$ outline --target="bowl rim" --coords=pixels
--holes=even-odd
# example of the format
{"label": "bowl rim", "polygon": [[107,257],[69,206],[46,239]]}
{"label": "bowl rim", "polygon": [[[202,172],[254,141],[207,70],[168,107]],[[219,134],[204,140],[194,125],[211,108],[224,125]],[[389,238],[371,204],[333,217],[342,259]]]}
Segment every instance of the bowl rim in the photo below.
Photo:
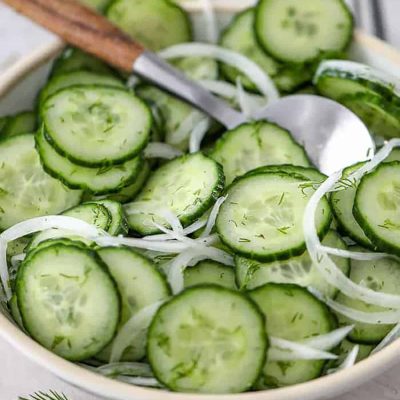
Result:
{"label": "bowl rim", "polygon": [[[206,399],[231,400],[293,400],[303,398],[310,400],[338,395],[365,382],[369,378],[377,376],[397,363],[397,359],[400,355],[400,340],[396,341],[376,354],[358,363],[351,368],[304,383],[287,387],[264,391],[222,395],[191,394],[162,391],[158,389],[140,387],[117,381],[102,376],[63,359],[41,346],[27,335],[4,315],[0,313],[0,336],[32,361],[48,370],[60,378],[82,390],[104,397],[112,399],[125,400],[139,399],[144,400],[159,400],[161,392],[164,400],[202,400]],[[22,78],[54,57],[62,50],[64,44],[60,39],[56,38],[47,44],[37,49],[27,56],[22,58],[0,75],[0,98],[7,94]],[[364,47],[368,47],[381,56],[400,66],[400,52],[388,44],[360,31],[355,31],[355,40]],[[252,0],[243,0],[235,5],[229,0],[215,0],[215,5],[217,12],[236,12],[255,2]],[[197,12],[202,9],[193,0],[186,0],[182,3],[190,12]]]}

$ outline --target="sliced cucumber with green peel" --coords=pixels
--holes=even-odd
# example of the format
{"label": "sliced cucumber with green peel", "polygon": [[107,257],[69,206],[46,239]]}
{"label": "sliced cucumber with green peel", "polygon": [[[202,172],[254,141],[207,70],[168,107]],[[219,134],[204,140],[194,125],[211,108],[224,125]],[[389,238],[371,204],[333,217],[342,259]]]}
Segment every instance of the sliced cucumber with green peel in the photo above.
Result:
{"label": "sliced cucumber with green peel", "polygon": [[114,282],[107,272],[101,260],[92,252],[76,246],[59,244],[36,251],[24,261],[19,270],[17,281],[17,292],[18,304],[22,317],[24,327],[35,340],[48,349],[68,360],[79,361],[89,358],[95,355],[111,341],[115,334],[120,316],[120,305],[119,296]]}
{"label": "sliced cucumber with green peel", "polygon": [[64,212],[63,215],[68,216],[82,220],[97,227],[98,228],[107,231],[111,225],[112,219],[111,215],[107,208],[104,205],[93,202],[82,204]]}
{"label": "sliced cucumber with green peel", "polygon": [[[253,29],[254,23],[254,9],[250,8],[237,15],[231,23],[221,35],[220,41],[220,45],[231,50],[238,52],[249,58],[261,67],[268,75],[273,76],[277,74],[280,65],[272,58],[266,54],[263,49],[259,46],[255,37]],[[242,83],[245,88],[253,91],[257,89],[253,82],[246,77],[233,67],[226,64],[221,64],[221,70],[225,77],[235,84],[238,77],[240,77]]]}
{"label": "sliced cucumber with green peel", "polygon": [[276,85],[281,92],[289,94],[306,85],[311,83],[313,77],[314,69],[313,65],[305,64],[282,64],[278,72],[273,78]]}
{"label": "sliced cucumber with green peel", "polygon": [[[312,295],[304,288],[295,285],[270,283],[249,292],[250,297],[256,302],[266,317],[266,328],[268,335],[292,341],[299,342],[317,335],[327,334],[336,327],[335,319],[326,306]],[[316,378],[322,374],[325,361],[321,360],[279,362],[267,360],[262,373],[262,386],[279,387],[302,383]]]}
{"label": "sliced cucumber with green peel", "polygon": [[9,117],[5,125],[1,131],[1,135],[4,137],[8,137],[23,134],[29,133],[33,133],[37,128],[37,117],[35,113],[30,111],[22,112],[13,116]]}
{"label": "sliced cucumber with green peel", "polygon": [[359,116],[373,134],[389,139],[399,137],[400,135],[400,105],[393,104],[377,95],[363,94],[344,96],[340,101],[342,104]]}
{"label": "sliced cucumber with green peel", "polygon": [[173,66],[183,72],[185,75],[194,80],[217,80],[219,73],[218,63],[212,58],[196,57],[187,57],[169,61]]}
{"label": "sliced cucumber with green peel", "polygon": [[25,330],[23,323],[21,314],[19,310],[17,297],[15,293],[14,293],[10,301],[9,302],[9,308],[12,316],[14,320],[17,324],[22,330]]}
{"label": "sliced cucumber with green peel", "polygon": [[0,134],[4,133],[3,132],[3,130],[7,123],[10,117],[8,116],[2,116],[4,117],[0,117]]}
{"label": "sliced cucumber with green peel", "polygon": [[58,92],[46,100],[41,109],[41,115],[46,133],[46,138],[58,152],[77,164],[92,167],[120,164],[136,156],[146,145],[148,141],[152,122],[151,113],[145,103],[130,92],[116,88],[97,86],[75,86]]}
{"label": "sliced cucumber with green peel", "polygon": [[144,161],[141,165],[141,168],[137,176],[135,181],[130,185],[123,188],[119,191],[115,193],[110,194],[103,196],[96,196],[93,198],[94,200],[103,199],[107,199],[111,200],[116,201],[123,204],[133,200],[137,194],[143,187],[146,181],[150,174],[150,167],[148,162]]}
{"label": "sliced cucumber with green peel", "polygon": [[270,122],[263,121],[243,124],[236,128],[227,132],[217,141],[213,150],[209,155],[223,166],[227,184],[229,184],[238,176],[242,175],[247,172],[261,166],[277,164],[290,164],[308,167],[310,163],[303,147],[296,143],[288,131]]}
{"label": "sliced cucumber with green peel", "polygon": [[350,44],[353,32],[353,16],[343,0],[304,0],[300,3],[296,0],[261,0],[256,7],[255,22],[255,31],[259,42],[265,51],[275,58],[283,62],[300,63],[311,61],[330,54],[343,52]]}
{"label": "sliced cucumber with green peel", "polygon": [[39,157],[35,149],[35,140],[33,135],[27,134],[12,137],[1,142],[0,149],[0,229],[4,230],[17,223],[38,216],[57,214],[80,203],[82,192],[68,189],[62,183],[46,174],[41,166]]}
{"label": "sliced cucumber with green peel", "polygon": [[176,391],[217,394],[222,393],[237,393],[249,390],[258,377],[264,364],[267,347],[267,340],[263,317],[255,304],[242,294],[214,285],[206,285],[189,288],[161,307],[155,316],[149,330],[147,356],[157,379],[170,389]]}
{"label": "sliced cucumber with green peel", "polygon": [[342,182],[340,190],[332,192],[330,199],[332,210],[338,224],[341,232],[357,243],[367,248],[374,249],[375,247],[365,233],[356,220],[353,214],[353,207],[357,189],[357,182],[348,178],[349,175],[361,167],[365,163],[359,163],[344,169],[342,177]]}
{"label": "sliced cucumber with green peel", "polygon": [[235,276],[235,272],[234,268],[214,261],[209,260],[205,260],[200,262],[194,266],[185,269],[184,274],[184,283],[185,287],[189,287],[204,284],[215,284],[231,289],[236,289]]}
{"label": "sliced cucumber with green peel", "polygon": [[345,96],[360,94],[371,95],[379,95],[388,101],[400,104],[400,86],[396,86],[397,79],[379,70],[364,64],[346,60],[327,60],[320,63],[314,78],[314,83],[319,93],[338,101]]}
{"label": "sliced cucumber with green peel", "polygon": [[138,156],[119,165],[93,168],[87,167],[73,163],[67,158],[59,154],[46,139],[44,130],[40,130],[36,135],[36,145],[43,167],[48,174],[59,180],[72,189],[81,189],[98,195],[116,192],[135,182],[140,172],[143,163],[141,157]]}
{"label": "sliced cucumber with green peel", "polygon": [[357,221],[369,239],[376,245],[379,250],[393,254],[400,255],[400,181],[400,162],[395,161],[390,163],[384,163],[377,167],[373,172],[366,175],[362,178],[357,190],[354,203],[353,213]]}
{"label": "sliced cucumber with green peel", "polygon": [[112,74],[112,69],[102,61],[79,49],[75,48],[67,47],[62,53],[56,60],[53,66],[51,74],[53,76],[70,72],[77,71],[85,71],[97,73],[102,74]]}
{"label": "sliced cucumber with green peel", "polygon": [[72,71],[70,72],[60,73],[53,77],[40,92],[39,99],[39,104],[43,103],[52,95],[63,89],[73,86],[90,85],[98,85],[114,87],[123,89],[125,86],[123,82],[115,76],[108,74],[103,74],[87,71]]}
{"label": "sliced cucumber with green peel", "polygon": [[[327,297],[334,297],[339,290],[328,284],[325,279],[321,276],[313,265],[308,253],[307,252],[300,256],[292,258],[286,261],[279,261],[264,264],[238,256],[235,257],[236,269],[236,281],[240,289],[253,289],[270,282],[277,283],[292,283],[304,287],[312,287]],[[329,231],[322,243],[326,246],[342,249],[347,249],[346,245],[337,233],[333,231]],[[350,264],[348,259],[337,257],[331,257],[343,273],[347,275],[350,269]]]}
{"label": "sliced cucumber with green peel", "polygon": [[400,161],[400,148],[394,148],[391,152],[389,156],[383,161],[386,162]]}
{"label": "sliced cucumber with green peel", "polygon": [[[264,173],[246,176],[238,179],[227,189],[227,199],[221,206],[216,223],[216,228],[222,242],[232,249],[235,253],[244,257],[264,262],[279,260],[284,260],[303,253],[306,248],[303,230],[303,215],[307,204],[314,191],[313,187],[302,179],[281,173]],[[319,205],[316,215],[316,228],[319,235],[323,237],[328,230],[332,219],[328,201],[324,198]]]}
{"label": "sliced cucumber with green peel", "polygon": [[179,6],[168,0],[114,0],[107,9],[106,14],[109,20],[120,28],[133,38],[150,50],[157,51],[175,44],[185,42],[190,42],[192,39],[192,33],[190,21],[186,12]]}
{"label": "sliced cucumber with green peel", "polygon": [[170,210],[176,215],[184,226],[188,225],[197,219],[212,206],[223,190],[224,184],[224,177],[221,166],[211,159],[200,153],[196,153],[180,157],[168,162],[156,170],[150,177],[143,189],[136,197],[134,202],[128,203],[125,207],[130,228],[142,235],[160,233],[154,222],[168,227],[168,222],[159,214],[164,210]]}
{"label": "sliced cucumber with green peel", "polygon": [[321,183],[325,181],[327,177],[316,169],[314,168],[297,166],[290,164],[283,164],[281,165],[271,165],[263,166],[247,172],[246,176],[262,173],[269,172],[273,172],[286,173],[286,174],[300,177],[312,182]]}
{"label": "sliced cucumber with green peel", "polygon": [[108,210],[111,217],[111,222],[107,230],[108,234],[116,236],[122,234],[126,234],[128,231],[128,227],[126,219],[122,205],[118,202],[107,199],[102,200],[97,200],[94,202],[103,206]]}
{"label": "sliced cucumber with green peel", "polygon": [[[363,261],[351,260],[350,279],[357,284],[362,285],[372,290],[385,293],[398,295],[400,292],[400,262],[393,258],[385,258],[380,260],[370,261]],[[359,343],[368,344],[378,344],[389,332],[393,327],[393,325],[375,324],[368,324],[356,322],[339,314],[337,316],[340,324],[348,325],[353,324],[355,325],[354,329],[348,335],[349,340]],[[350,308],[365,312],[372,312],[389,311],[387,309],[369,304],[356,299],[350,298],[341,293],[337,297],[338,302]],[[356,247],[351,250],[358,251],[366,251],[361,248]]]}
{"label": "sliced cucumber with green peel", "polygon": [[[111,275],[114,279],[118,287],[122,302],[120,328],[134,315],[143,308],[150,305],[166,299],[170,296],[170,289],[164,277],[157,269],[154,263],[148,259],[128,248],[103,248],[98,251],[99,256],[106,264]],[[142,359],[146,353],[146,331],[135,337],[135,338],[122,357],[122,361],[133,361]],[[109,346],[101,352],[95,357],[108,362],[111,351],[111,347]]]}

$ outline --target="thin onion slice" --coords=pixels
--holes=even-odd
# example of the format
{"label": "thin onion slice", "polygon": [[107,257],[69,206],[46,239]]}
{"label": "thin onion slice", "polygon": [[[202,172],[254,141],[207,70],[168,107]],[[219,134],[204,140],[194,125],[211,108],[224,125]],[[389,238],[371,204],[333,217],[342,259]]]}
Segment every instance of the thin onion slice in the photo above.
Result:
{"label": "thin onion slice", "polygon": [[321,245],[317,247],[321,251],[334,256],[345,258],[349,258],[355,260],[366,261],[370,261],[379,260],[390,257],[391,258],[396,258],[395,256],[385,253],[360,252],[358,252],[329,247]]}
{"label": "thin onion slice", "polygon": [[315,228],[316,225],[315,220],[316,211],[321,200],[336,184],[340,179],[342,175],[342,171],[333,174],[324,182],[320,186],[311,197],[306,207],[303,219],[303,230],[308,252],[315,267],[324,279],[331,285],[337,288],[342,292],[349,297],[361,300],[367,303],[387,308],[400,308],[400,296],[378,292],[372,290],[364,286],[359,285],[349,279],[336,265],[326,252],[321,249],[321,243]]}
{"label": "thin onion slice", "polygon": [[192,132],[193,126],[197,125],[204,117],[204,114],[197,110],[193,110],[193,111],[189,113],[187,117],[184,119],[175,132],[171,134],[170,145],[179,145],[190,137],[190,133]]}
{"label": "thin onion slice", "polygon": [[400,338],[400,323],[398,323],[385,337],[372,351],[370,355],[376,354],[378,352],[384,348],[391,344],[399,338]]}
{"label": "thin onion slice", "polygon": [[306,360],[330,360],[337,359],[337,355],[324,351],[313,348],[304,344],[286,340],[284,339],[274,337],[270,337],[271,348],[268,351],[268,355],[267,359],[270,361],[283,361]]}
{"label": "thin onion slice", "polygon": [[161,51],[159,55],[165,59],[172,59],[176,58],[197,56],[202,57],[210,57],[216,59],[221,62],[228,64],[236,68],[251,80],[257,87],[262,94],[267,97],[269,102],[275,101],[280,97],[279,92],[271,78],[261,69],[259,65],[254,62],[240,53],[215,45],[200,43],[183,43],[172,46]]}
{"label": "thin onion slice", "polygon": [[139,362],[119,362],[117,363],[112,363],[103,365],[97,368],[96,371],[106,376],[126,375],[129,376],[150,377],[154,377],[150,366],[147,364]]}
{"label": "thin onion slice", "polygon": [[241,111],[248,121],[252,119],[252,110],[251,106],[248,101],[242,84],[241,79],[239,76],[236,81],[237,95],[238,104],[239,104]]}
{"label": "thin onion slice", "polygon": [[189,144],[189,151],[190,153],[194,153],[200,151],[201,145],[202,142],[204,138],[210,127],[210,119],[207,117],[205,117],[195,126],[190,135]]}
{"label": "thin onion slice", "polygon": [[163,300],[145,307],[133,315],[121,328],[114,339],[111,350],[110,363],[118,362],[121,358],[124,352],[138,335],[147,330],[154,316],[160,307],[166,300]]}
{"label": "thin onion slice", "polygon": [[201,235],[200,237],[204,238],[205,237],[210,235],[215,224],[220,208],[227,198],[227,196],[223,197],[218,198],[211,211],[209,217],[207,221],[206,227],[204,231]]}
{"label": "thin onion slice", "polygon": [[337,367],[336,368],[328,369],[327,374],[331,374],[351,367],[356,363],[357,358],[359,351],[360,348],[358,344],[354,345],[352,349],[348,354],[341,364]]}
{"label": "thin onion slice", "polygon": [[144,157],[148,159],[157,158],[165,159],[170,160],[183,155],[182,151],[166,143],[156,142],[152,142],[147,145],[144,151]]}
{"label": "thin onion slice", "polygon": [[316,336],[305,340],[300,343],[306,345],[315,349],[327,351],[332,349],[339,345],[354,328],[354,325],[351,325],[340,328],[328,333],[328,334]]}
{"label": "thin onion slice", "polygon": [[133,385],[147,387],[155,387],[159,388],[163,387],[155,378],[137,377],[132,377],[123,375],[119,375],[114,378],[120,381]]}
{"label": "thin onion slice", "polygon": [[201,0],[201,3],[206,27],[207,41],[212,44],[217,43],[219,35],[218,25],[216,16],[214,8],[211,0]]}

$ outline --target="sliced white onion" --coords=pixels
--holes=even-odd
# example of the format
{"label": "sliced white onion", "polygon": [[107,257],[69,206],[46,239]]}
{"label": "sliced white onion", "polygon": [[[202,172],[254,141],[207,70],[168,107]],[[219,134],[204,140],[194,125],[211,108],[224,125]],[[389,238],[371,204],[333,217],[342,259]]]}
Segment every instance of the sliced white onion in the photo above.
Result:
{"label": "sliced white onion", "polygon": [[206,134],[210,127],[210,119],[207,117],[205,117],[194,127],[190,135],[189,144],[189,149],[190,153],[194,153],[200,151],[201,145],[202,142]]}
{"label": "sliced white onion", "polygon": [[327,351],[332,349],[339,345],[354,328],[354,324],[349,326],[346,326],[335,330],[327,334],[323,335],[316,336],[305,340],[301,342],[301,343],[306,345],[315,349]]}
{"label": "sliced white onion", "polygon": [[349,258],[355,260],[366,261],[370,261],[379,260],[390,257],[391,258],[396,258],[390,254],[384,253],[362,252],[358,252],[341,249],[329,247],[322,245],[317,247],[321,251],[334,256],[345,258]]}
{"label": "sliced white onion", "polygon": [[327,360],[338,359],[337,355],[324,351],[313,348],[304,344],[286,340],[284,339],[273,337],[269,337],[271,346],[268,351],[268,355],[267,359],[270,361],[283,361],[306,360]]}
{"label": "sliced white onion", "polygon": [[156,387],[160,388],[163,387],[155,378],[137,377],[133,377],[121,375],[114,378],[118,380],[120,380],[119,381],[138,386],[151,387]]}
{"label": "sliced white onion", "polygon": [[315,219],[316,211],[321,200],[336,184],[342,176],[342,170],[330,176],[325,182],[324,181],[311,197],[306,207],[303,219],[303,230],[308,251],[314,266],[325,280],[331,285],[337,288],[342,292],[349,297],[361,300],[367,303],[388,308],[400,308],[400,296],[378,292],[372,290],[364,286],[359,285],[349,279],[336,265],[326,252],[322,251],[321,247],[321,243],[315,227],[316,223]]}
{"label": "sliced white onion", "polygon": [[214,8],[211,0],[201,0],[201,2],[206,28],[207,41],[210,43],[217,43],[219,35],[218,25],[216,16]]}
{"label": "sliced white onion", "polygon": [[208,222],[206,218],[202,217],[201,218],[192,224],[185,228],[184,229],[184,234],[187,235],[191,234],[206,226],[207,222]]}
{"label": "sliced white onion", "polygon": [[400,338],[400,323],[398,323],[385,337],[372,351],[370,355],[376,354],[378,352],[395,341],[399,338]]}
{"label": "sliced white onion", "polygon": [[240,109],[244,116],[249,120],[251,120],[253,115],[252,114],[252,110],[251,106],[248,101],[242,84],[241,79],[239,76],[236,81],[237,94],[237,98]]}
{"label": "sliced white onion", "polygon": [[209,217],[207,221],[206,227],[204,231],[201,235],[202,238],[206,237],[210,235],[215,224],[220,208],[225,201],[227,197],[227,196],[223,197],[218,198],[211,211]]}
{"label": "sliced white onion", "polygon": [[154,376],[150,367],[149,364],[138,362],[119,362],[117,363],[112,363],[103,365],[97,368],[96,367],[96,371],[106,376],[125,375],[131,376],[148,377],[152,377]]}
{"label": "sliced white onion", "polygon": [[327,373],[330,374],[352,367],[355,363],[356,362],[359,351],[359,345],[354,345],[352,349],[348,354],[344,360],[338,367],[331,369],[328,370]]}
{"label": "sliced white onion", "polygon": [[166,143],[156,142],[152,142],[147,145],[144,151],[144,157],[148,159],[155,158],[167,159],[168,160],[173,159],[182,155],[183,153],[182,151]]}
{"label": "sliced white onion", "polygon": [[185,57],[193,57],[197,56],[202,57],[211,57],[234,67],[248,77],[257,87],[262,94],[267,97],[269,102],[276,101],[279,97],[279,92],[273,81],[260,66],[248,58],[237,52],[215,45],[200,43],[184,43],[172,46],[161,51],[159,55],[165,59],[171,59]]}
{"label": "sliced white onion", "polygon": [[133,315],[123,326],[119,331],[114,339],[111,350],[110,363],[114,363],[119,361],[127,347],[129,347],[133,340],[140,334],[147,330],[154,316],[160,307],[165,301],[163,300],[145,307]]}
{"label": "sliced white onion", "polygon": [[88,238],[107,236],[107,233],[84,221],[72,217],[56,215],[58,216],[48,216],[33,218],[16,224],[0,234],[0,273],[1,281],[7,300],[10,300],[13,295],[9,286],[9,276],[6,253],[7,249],[7,244],[12,241],[19,238],[30,234],[49,229],[61,229],[68,230],[81,236]]}

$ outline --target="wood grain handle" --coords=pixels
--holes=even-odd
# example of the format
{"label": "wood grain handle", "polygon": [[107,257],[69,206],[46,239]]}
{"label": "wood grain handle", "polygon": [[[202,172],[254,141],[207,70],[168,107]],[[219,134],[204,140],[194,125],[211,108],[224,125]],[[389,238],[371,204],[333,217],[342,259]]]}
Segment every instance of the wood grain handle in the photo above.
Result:
{"label": "wood grain handle", "polygon": [[142,46],[134,41],[102,16],[83,6],[75,0],[2,0],[16,10],[59,36],[68,43],[85,51],[101,59],[117,68],[127,72],[131,72],[133,63],[145,50]]}

